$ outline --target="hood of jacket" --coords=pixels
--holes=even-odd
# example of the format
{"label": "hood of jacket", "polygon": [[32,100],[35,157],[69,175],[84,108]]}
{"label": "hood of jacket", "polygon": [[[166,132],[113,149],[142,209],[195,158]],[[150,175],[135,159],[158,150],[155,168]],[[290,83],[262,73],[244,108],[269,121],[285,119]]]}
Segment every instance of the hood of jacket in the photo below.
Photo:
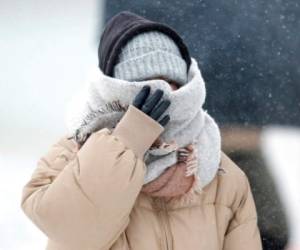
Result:
{"label": "hood of jacket", "polygon": [[105,75],[112,76],[113,72],[113,68],[117,61],[121,50],[125,45],[134,35],[139,34],[143,32],[150,31],[159,31],[171,37],[178,46],[180,50],[181,54],[187,65],[187,72],[191,63],[191,60],[188,49],[182,39],[176,31],[167,25],[162,23],[152,21],[128,11],[123,11],[111,18],[105,27],[100,39],[100,43],[98,49],[99,67]]}

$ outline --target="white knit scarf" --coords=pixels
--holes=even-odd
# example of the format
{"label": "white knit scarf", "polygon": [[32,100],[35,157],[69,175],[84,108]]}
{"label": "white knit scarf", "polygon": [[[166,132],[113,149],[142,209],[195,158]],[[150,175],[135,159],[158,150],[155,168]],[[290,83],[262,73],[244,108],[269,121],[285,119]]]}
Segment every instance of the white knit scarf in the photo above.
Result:
{"label": "white knit scarf", "polygon": [[188,82],[178,89],[174,91],[166,81],[162,80],[151,80],[131,82],[113,78],[103,74],[98,68],[91,75],[86,83],[84,90],[79,92],[71,101],[67,108],[66,118],[67,128],[70,136],[76,136],[77,140],[84,138],[89,134],[105,127],[113,129],[122,117],[133,100],[142,87],[147,84],[151,86],[151,94],[160,87],[164,92],[163,98],[170,98],[171,104],[164,114],[169,114],[171,119],[161,134],[159,138],[169,146],[164,149],[151,147],[145,154],[144,159],[147,169],[144,181],[145,184],[155,179],[167,168],[177,162],[177,148],[183,147],[194,142],[197,157],[197,161],[189,167],[187,175],[195,175],[198,181],[197,186],[200,190],[212,180],[216,174],[219,167],[221,154],[221,142],[219,129],[215,122],[202,107],[204,103],[206,94],[205,84],[196,60],[192,57],[192,62],[188,74]]}

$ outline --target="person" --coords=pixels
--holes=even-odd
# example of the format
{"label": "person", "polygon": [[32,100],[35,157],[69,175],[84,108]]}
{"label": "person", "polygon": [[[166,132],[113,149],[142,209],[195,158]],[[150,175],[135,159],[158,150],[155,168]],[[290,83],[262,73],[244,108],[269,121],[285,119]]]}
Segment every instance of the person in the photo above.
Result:
{"label": "person", "polygon": [[59,139],[39,161],[30,179],[24,186],[21,201],[21,208],[30,219],[48,238],[47,250],[95,250],[106,249],[121,250],[190,249],[257,250],[262,249],[255,204],[247,177],[233,161],[222,152],[219,128],[212,117],[202,109],[206,95],[205,86],[200,70],[195,59],[190,56],[186,45],[174,29],[165,24],[149,20],[128,11],[117,13],[106,25],[101,37],[99,47],[99,69],[92,74],[84,88],[71,102],[67,112],[68,134]]}

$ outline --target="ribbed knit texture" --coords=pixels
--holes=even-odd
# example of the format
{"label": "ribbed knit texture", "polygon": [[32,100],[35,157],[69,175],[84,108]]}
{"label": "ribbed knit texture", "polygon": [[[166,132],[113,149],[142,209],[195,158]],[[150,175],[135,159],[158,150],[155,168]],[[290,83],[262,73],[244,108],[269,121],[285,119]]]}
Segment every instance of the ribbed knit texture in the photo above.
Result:
{"label": "ribbed knit texture", "polygon": [[187,64],[181,56],[180,51],[175,42],[170,37],[163,33],[158,31],[148,31],[137,35],[130,40],[123,48],[119,56],[119,60],[114,69],[114,77],[120,79],[131,81],[138,81],[156,78],[157,77],[163,77],[169,80],[171,80],[181,85],[187,84]]}

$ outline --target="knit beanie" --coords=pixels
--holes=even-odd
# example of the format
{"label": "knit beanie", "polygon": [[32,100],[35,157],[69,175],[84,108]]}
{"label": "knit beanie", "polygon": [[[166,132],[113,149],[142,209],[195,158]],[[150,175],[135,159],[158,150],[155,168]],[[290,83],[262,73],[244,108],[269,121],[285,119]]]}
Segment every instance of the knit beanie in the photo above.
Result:
{"label": "knit beanie", "polygon": [[113,76],[116,78],[131,81],[145,80],[163,76],[167,80],[171,80],[182,86],[187,83],[187,66],[185,61],[182,57],[179,49],[175,42],[167,35],[158,31],[147,31],[136,35],[127,42],[120,52],[117,64],[114,67]]}

